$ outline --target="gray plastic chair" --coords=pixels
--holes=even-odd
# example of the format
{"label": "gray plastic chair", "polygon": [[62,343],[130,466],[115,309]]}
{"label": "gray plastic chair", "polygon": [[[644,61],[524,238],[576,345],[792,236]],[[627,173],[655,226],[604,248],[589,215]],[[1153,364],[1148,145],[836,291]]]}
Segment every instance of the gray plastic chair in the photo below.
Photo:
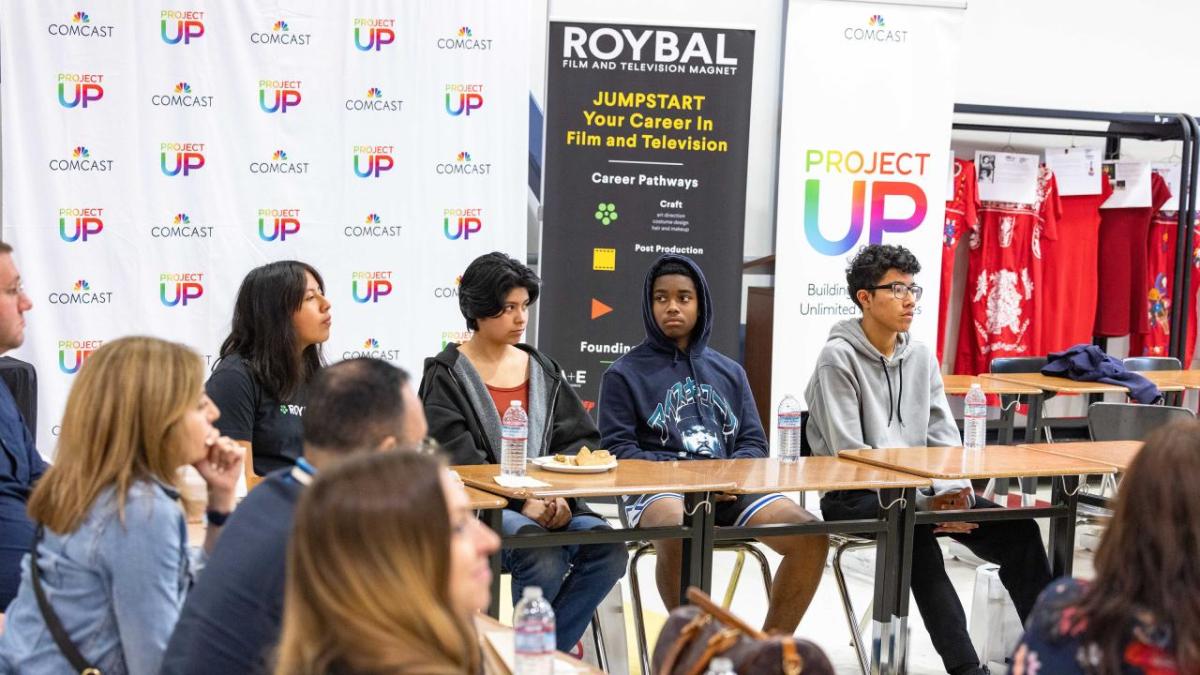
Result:
{"label": "gray plastic chair", "polygon": [[[1109,403],[1099,402],[1091,405],[1088,410],[1088,424],[1090,437],[1094,441],[1142,440],[1154,430],[1174,421],[1194,418],[1194,414],[1190,409],[1172,406],[1147,405],[1132,403]],[[1106,475],[1102,478],[1101,495],[1107,494],[1109,488],[1115,496],[1118,484],[1114,475]]]}
{"label": "gray plastic chair", "polygon": [[1176,420],[1194,418],[1194,413],[1187,408],[1171,406],[1145,405],[1133,403],[1111,403],[1099,402],[1091,405],[1088,410],[1088,423],[1090,438],[1095,441],[1142,440],[1153,431]]}
{"label": "gray plastic chair", "polygon": [[1123,359],[1123,365],[1128,371],[1137,372],[1141,372],[1171,370],[1183,370],[1182,365],[1179,359],[1172,357],[1153,357],[1141,356],[1139,357],[1130,357]]}

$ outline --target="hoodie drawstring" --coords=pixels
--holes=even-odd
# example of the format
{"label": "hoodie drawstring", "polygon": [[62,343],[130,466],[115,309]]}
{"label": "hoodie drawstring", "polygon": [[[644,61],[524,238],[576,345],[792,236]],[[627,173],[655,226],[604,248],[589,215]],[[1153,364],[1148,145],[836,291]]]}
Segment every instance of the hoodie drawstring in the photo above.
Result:
{"label": "hoodie drawstring", "polygon": [[886,362],[883,356],[880,356],[880,362],[883,369],[888,386],[888,394],[889,410],[888,425],[890,428],[893,418],[893,391],[890,376]]}
{"label": "hoodie drawstring", "polygon": [[899,370],[899,394],[895,401],[895,405],[893,408],[893,392],[888,365],[884,357],[880,355],[880,362],[883,369],[888,386],[888,395],[889,409],[888,426],[890,427],[894,415],[898,420],[902,427],[904,423],[902,415],[903,377],[903,358],[898,362]]}

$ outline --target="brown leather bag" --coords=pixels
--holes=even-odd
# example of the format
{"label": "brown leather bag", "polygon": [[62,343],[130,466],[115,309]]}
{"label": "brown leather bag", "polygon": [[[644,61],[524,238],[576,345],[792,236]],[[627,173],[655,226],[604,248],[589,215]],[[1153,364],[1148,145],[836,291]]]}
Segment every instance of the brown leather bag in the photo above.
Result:
{"label": "brown leather bag", "polygon": [[658,639],[652,661],[654,675],[703,675],[714,657],[724,657],[731,660],[737,673],[760,675],[779,673],[785,675],[834,675],[833,667],[821,649],[809,641],[785,635],[768,635],[750,626],[713,602],[707,594],[693,586],[688,591],[689,604],[673,610]]}

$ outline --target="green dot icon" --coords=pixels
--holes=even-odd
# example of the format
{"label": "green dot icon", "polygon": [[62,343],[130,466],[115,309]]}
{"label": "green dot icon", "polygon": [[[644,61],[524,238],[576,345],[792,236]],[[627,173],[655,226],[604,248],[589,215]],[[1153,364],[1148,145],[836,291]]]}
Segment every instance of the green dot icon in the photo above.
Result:
{"label": "green dot icon", "polygon": [[608,225],[614,222],[618,219],[618,215],[615,204],[611,203],[598,203],[596,211],[594,215],[595,219],[599,221],[604,225]]}

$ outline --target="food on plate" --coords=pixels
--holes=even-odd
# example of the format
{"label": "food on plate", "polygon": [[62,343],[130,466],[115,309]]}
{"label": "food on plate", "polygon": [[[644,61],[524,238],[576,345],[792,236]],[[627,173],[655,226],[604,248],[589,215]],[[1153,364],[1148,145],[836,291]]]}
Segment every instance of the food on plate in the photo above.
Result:
{"label": "food on plate", "polygon": [[554,461],[560,463],[573,466],[596,466],[609,464],[613,461],[613,457],[609,451],[601,449],[593,451],[585,446],[580,449],[577,455],[568,455],[558,454],[554,455]]}

